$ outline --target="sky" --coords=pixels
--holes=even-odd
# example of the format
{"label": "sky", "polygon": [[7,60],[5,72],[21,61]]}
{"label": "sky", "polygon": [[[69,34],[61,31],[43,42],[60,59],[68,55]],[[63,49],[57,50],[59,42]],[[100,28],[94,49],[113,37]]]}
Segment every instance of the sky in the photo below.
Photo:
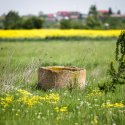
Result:
{"label": "sky", "polygon": [[91,5],[96,5],[97,9],[100,10],[108,10],[109,7],[111,7],[113,11],[113,12],[117,12],[117,10],[121,10],[121,12],[125,14],[125,0],[0,0],[0,15],[5,14],[6,14],[11,10],[13,10],[19,12],[20,15],[24,15],[31,14],[38,15],[39,12],[42,12],[46,14],[49,13],[56,13],[58,11],[78,11],[87,14]]}

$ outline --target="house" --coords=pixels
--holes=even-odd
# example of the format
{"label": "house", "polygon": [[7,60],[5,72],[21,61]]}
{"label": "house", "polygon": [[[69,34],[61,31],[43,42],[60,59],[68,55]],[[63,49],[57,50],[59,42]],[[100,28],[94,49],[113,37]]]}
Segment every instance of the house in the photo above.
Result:
{"label": "house", "polygon": [[98,11],[100,15],[101,16],[109,14],[109,10],[98,10]]}
{"label": "house", "polygon": [[72,11],[71,13],[70,11],[70,19],[79,19],[81,17],[81,13],[76,11]]}
{"label": "house", "polygon": [[46,19],[48,21],[53,21],[51,22],[56,21],[56,15],[51,13],[49,14],[47,14]]}
{"label": "house", "polygon": [[62,20],[63,19],[68,19],[66,20],[71,19],[84,19],[88,16],[86,15],[76,11],[59,11],[56,13],[56,17],[58,21]]}
{"label": "house", "polygon": [[57,21],[58,20],[67,19],[67,21],[70,17],[70,12],[66,11],[58,11],[56,14]]}

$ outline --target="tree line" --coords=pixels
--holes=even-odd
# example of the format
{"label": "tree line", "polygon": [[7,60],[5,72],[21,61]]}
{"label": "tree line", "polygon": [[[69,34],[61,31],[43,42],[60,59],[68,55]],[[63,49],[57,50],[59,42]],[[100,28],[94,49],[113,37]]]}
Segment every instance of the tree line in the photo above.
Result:
{"label": "tree line", "polygon": [[125,16],[123,17],[119,15],[121,15],[121,11],[119,9],[117,12],[115,17],[111,16],[114,14],[112,10],[112,8],[109,8],[108,12],[104,14],[100,14],[97,9],[95,5],[92,5],[89,10],[87,18],[83,21],[85,22],[78,21],[68,20],[62,20],[61,23],[61,28],[63,29],[67,28],[66,29],[74,28],[75,29],[125,29]]}
{"label": "tree line", "polygon": [[20,16],[19,16],[18,12],[13,11],[9,11],[7,15],[6,13],[4,20],[3,21],[3,28],[6,29],[38,29],[42,28],[42,26],[43,20],[36,16],[32,16],[25,19]]}
{"label": "tree line", "polygon": [[[24,17],[19,15],[18,12],[12,11],[10,11],[7,13],[2,21],[0,21],[0,29],[35,29],[48,28],[52,28],[69,29],[125,29],[125,17],[113,17],[111,16],[113,13],[112,9],[110,7],[108,13],[101,15],[100,14],[97,9],[95,5],[92,5],[89,10],[88,15],[84,20],[82,19],[68,19],[70,20],[65,19],[58,21],[53,22],[47,21],[46,20],[44,17],[36,16],[28,16],[24,18]],[[117,14],[121,14],[120,10],[118,10]]]}

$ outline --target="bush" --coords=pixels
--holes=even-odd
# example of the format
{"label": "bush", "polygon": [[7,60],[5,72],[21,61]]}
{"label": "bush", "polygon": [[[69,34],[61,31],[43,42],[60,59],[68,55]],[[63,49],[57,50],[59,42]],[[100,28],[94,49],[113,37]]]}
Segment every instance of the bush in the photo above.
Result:
{"label": "bush", "polygon": [[110,91],[114,91],[116,87],[116,85],[118,85],[125,84],[125,31],[123,31],[120,35],[117,41],[116,46],[116,51],[115,56],[116,54],[115,58],[116,56],[115,60],[116,68],[114,67],[114,63],[112,62],[111,61],[110,68],[108,71],[110,79],[111,80],[109,80],[105,83],[101,85],[99,85],[99,87],[101,90],[105,90],[106,92]]}
{"label": "bush", "polygon": [[71,29],[71,21],[69,20],[61,20],[60,23],[60,28],[63,29]]}
{"label": "bush", "polygon": [[25,29],[38,29],[42,28],[43,20],[37,17],[32,17],[30,18],[29,18],[23,21],[22,25],[24,26],[21,26]]}
{"label": "bush", "polygon": [[102,21],[104,24],[107,23],[109,24],[109,29],[125,29],[125,19],[122,17],[114,17],[106,16],[108,17],[104,17],[102,20]]}
{"label": "bush", "polygon": [[78,20],[61,20],[60,23],[60,28],[63,29],[83,29],[85,27],[82,21]]}
{"label": "bush", "polygon": [[90,16],[88,16],[86,20],[86,28],[89,29],[102,29],[102,23],[98,17]]}

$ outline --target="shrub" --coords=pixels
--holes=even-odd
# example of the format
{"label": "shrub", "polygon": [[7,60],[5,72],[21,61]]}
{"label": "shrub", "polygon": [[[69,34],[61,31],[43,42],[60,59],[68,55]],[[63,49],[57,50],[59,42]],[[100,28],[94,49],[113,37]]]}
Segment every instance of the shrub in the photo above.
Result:
{"label": "shrub", "polygon": [[99,85],[99,87],[101,90],[105,90],[106,92],[109,91],[114,91],[116,87],[116,85],[121,84],[125,84],[125,31],[121,32],[121,33],[117,41],[116,45],[115,60],[116,67],[114,67],[114,63],[112,62],[111,61],[110,68],[108,71],[109,75],[111,80],[110,80],[105,83],[101,85]]}
{"label": "shrub", "polygon": [[66,19],[60,21],[60,28],[63,29],[70,29],[71,27],[71,20],[64,20]]}
{"label": "shrub", "polygon": [[23,25],[22,23],[24,29],[38,29],[42,28],[43,20],[38,17],[31,17],[23,21]]}
{"label": "shrub", "polygon": [[63,29],[81,29],[85,28],[84,23],[84,22],[79,20],[75,20],[71,19],[73,20],[61,20],[60,23],[60,28]]}

